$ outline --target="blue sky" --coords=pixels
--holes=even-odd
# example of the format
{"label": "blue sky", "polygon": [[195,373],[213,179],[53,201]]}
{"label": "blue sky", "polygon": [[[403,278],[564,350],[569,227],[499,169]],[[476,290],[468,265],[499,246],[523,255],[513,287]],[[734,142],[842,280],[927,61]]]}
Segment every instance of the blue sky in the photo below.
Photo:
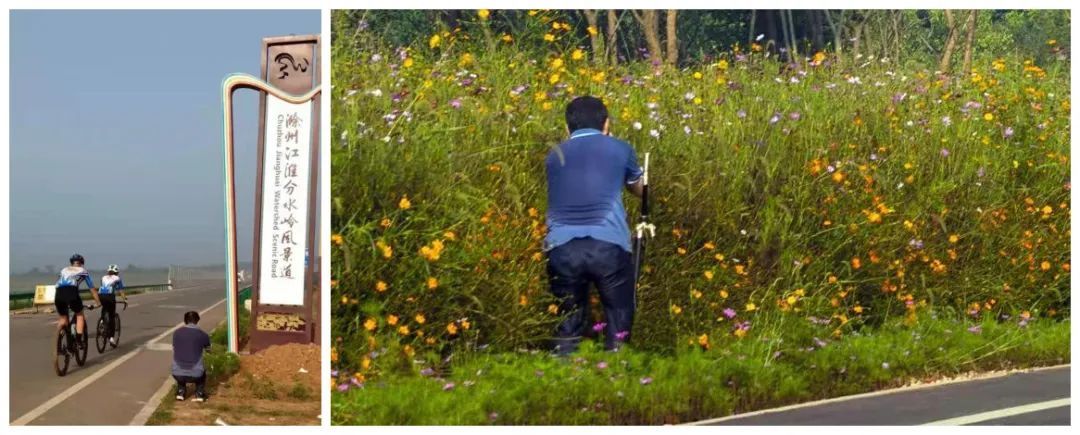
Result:
{"label": "blue sky", "polygon": [[[90,267],[99,268],[111,263],[145,266],[224,264],[224,237],[220,83],[226,74],[234,72],[259,73],[261,38],[271,36],[320,33],[320,12],[313,11],[12,11],[10,17],[10,264],[13,274],[44,265],[62,265],[74,251],[87,256]],[[240,91],[237,101],[237,192],[241,261],[250,258],[258,97],[252,91]]]}

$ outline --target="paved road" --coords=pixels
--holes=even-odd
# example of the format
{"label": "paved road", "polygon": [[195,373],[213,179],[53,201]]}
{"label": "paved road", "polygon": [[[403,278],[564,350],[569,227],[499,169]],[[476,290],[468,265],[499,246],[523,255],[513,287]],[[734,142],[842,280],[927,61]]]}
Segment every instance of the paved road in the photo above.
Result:
{"label": "paved road", "polygon": [[[224,293],[222,280],[189,283],[186,287],[167,292],[143,294],[129,297],[129,308],[121,313],[122,333],[120,347],[98,354],[91,334],[86,366],[78,367],[73,358],[66,377],[57,377],[53,369],[51,347],[54,340],[55,314],[13,315],[10,319],[10,416],[12,424],[53,425],[76,425],[93,424],[128,425],[168,377],[168,365],[171,360],[171,330],[182,322],[183,313],[192,310],[201,312],[212,307],[202,315],[201,327],[208,332],[224,318]],[[97,322],[100,310],[87,311],[87,323]]]}
{"label": "paved road", "polygon": [[959,425],[1070,425],[1070,366],[1005,375],[998,377],[910,389],[902,389],[882,394],[871,394],[817,404],[800,405],[768,411],[743,414],[699,423],[711,425],[915,425],[936,424]]}

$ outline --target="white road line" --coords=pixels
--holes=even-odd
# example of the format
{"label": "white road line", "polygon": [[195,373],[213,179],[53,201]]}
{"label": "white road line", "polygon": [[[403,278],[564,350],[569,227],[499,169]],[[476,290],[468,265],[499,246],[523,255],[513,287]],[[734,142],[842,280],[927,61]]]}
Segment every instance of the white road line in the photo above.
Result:
{"label": "white road line", "polygon": [[1070,406],[1070,398],[1059,399],[1007,408],[964,416],[956,417],[922,424],[925,425],[947,425],[951,426],[972,424],[997,419],[1066,406]]}
{"label": "white road line", "polygon": [[953,384],[993,379],[1016,374],[1029,373],[1071,367],[1071,363],[1061,365],[998,373],[990,375],[966,379],[954,379],[945,381],[891,389],[838,397],[809,402],[801,403],[780,407],[755,411],[715,418],[685,423],[681,425],[705,425],[757,416],[828,404],[905,392],[915,391]]}
{"label": "white road line", "polygon": [[[53,397],[49,400],[11,422],[12,426],[28,424],[61,403],[99,379],[143,350],[145,346],[141,346],[118,358],[99,370],[91,374],[76,384]],[[180,323],[151,340],[147,343],[153,343],[162,338],[170,334],[184,324]],[[225,302],[224,298],[213,305],[200,312],[200,316]]]}
{"label": "white road line", "polygon": [[169,392],[174,384],[174,381],[170,378],[166,378],[162,385],[144,405],[142,408],[129,423],[130,426],[144,426],[165,397]]}

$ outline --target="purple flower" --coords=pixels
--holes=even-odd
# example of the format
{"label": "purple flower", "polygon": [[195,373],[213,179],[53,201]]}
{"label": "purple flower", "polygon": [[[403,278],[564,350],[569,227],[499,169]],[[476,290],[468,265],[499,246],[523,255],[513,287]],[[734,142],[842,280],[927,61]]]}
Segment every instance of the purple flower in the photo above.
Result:
{"label": "purple flower", "polygon": [[940,151],[941,156],[943,157],[947,157],[950,155],[950,151],[948,149],[944,148],[943,147]]}
{"label": "purple flower", "polygon": [[488,416],[489,420],[493,422],[498,418],[499,414],[496,412],[490,412]]}
{"label": "purple flower", "polygon": [[973,326],[968,328],[967,331],[975,334],[979,334],[982,332],[981,325],[975,325]]}
{"label": "purple flower", "polygon": [[355,377],[352,377],[350,382],[352,383],[350,384],[360,387],[364,386],[362,385],[364,384]]}
{"label": "purple flower", "polygon": [[333,377],[337,377],[339,373],[338,370],[332,370],[331,372],[331,376]]}
{"label": "purple flower", "polygon": [[914,239],[909,240],[909,246],[915,249],[922,249],[924,245],[923,246],[923,241],[912,238]]}
{"label": "purple flower", "polygon": [[747,114],[747,112],[743,109],[739,109],[737,112],[737,117],[740,118],[746,118]]}
{"label": "purple flower", "polygon": [[778,112],[773,114],[771,118],[769,120],[769,124],[774,124],[780,121],[780,113]]}
{"label": "purple flower", "polygon": [[1014,134],[1014,129],[1011,127],[1006,127],[1004,130],[1003,134],[1004,138],[1008,139],[1011,138]]}
{"label": "purple flower", "polygon": [[455,385],[453,382],[449,382],[445,384],[444,385],[442,388],[443,391],[448,391],[454,389]]}
{"label": "purple flower", "polygon": [[435,372],[432,368],[428,367],[423,369],[420,372],[421,375],[427,377],[434,376]]}
{"label": "purple flower", "polygon": [[945,126],[950,126],[952,122],[950,117],[948,116],[943,116],[941,119],[942,124]]}
{"label": "purple flower", "polygon": [[833,165],[828,165],[826,169],[827,171],[827,172],[831,173],[835,172],[836,169],[835,168]]}
{"label": "purple flower", "polygon": [[454,108],[455,109],[460,109],[462,102],[460,98],[455,98],[449,102],[450,106]]}
{"label": "purple flower", "polygon": [[594,324],[592,328],[594,332],[600,332],[604,330],[604,328],[608,325],[604,322],[600,322],[595,324]]}
{"label": "purple flower", "polygon": [[801,114],[798,112],[792,112],[789,116],[790,119],[793,120],[797,121],[801,119]]}
{"label": "purple flower", "polygon": [[608,366],[608,365],[605,361],[601,361],[596,364],[596,366],[597,368],[602,370],[607,368]]}
{"label": "purple flower", "polygon": [[1018,326],[1025,329],[1028,323],[1028,319],[1023,319],[1018,322]]}
{"label": "purple flower", "polygon": [[816,346],[820,348],[824,348],[827,344],[826,342],[814,336],[813,340]]}
{"label": "purple flower", "polygon": [[729,319],[734,318],[736,315],[736,311],[731,308],[726,308],[722,311],[723,315]]}
{"label": "purple flower", "polygon": [[979,167],[976,174],[977,174],[977,176],[981,178],[985,176],[985,168],[983,167]]}
{"label": "purple flower", "polygon": [[897,104],[904,101],[907,97],[907,93],[898,93],[893,96],[892,100],[893,104]]}
{"label": "purple flower", "polygon": [[346,383],[342,383],[337,386],[337,391],[341,392],[345,392],[349,390],[350,386],[350,384]]}
{"label": "purple flower", "polygon": [[650,377],[644,377],[640,379],[639,383],[642,385],[648,385],[652,383],[653,379]]}
{"label": "purple flower", "polygon": [[620,331],[615,334],[615,339],[618,341],[623,341],[628,337],[629,333],[629,331]]}

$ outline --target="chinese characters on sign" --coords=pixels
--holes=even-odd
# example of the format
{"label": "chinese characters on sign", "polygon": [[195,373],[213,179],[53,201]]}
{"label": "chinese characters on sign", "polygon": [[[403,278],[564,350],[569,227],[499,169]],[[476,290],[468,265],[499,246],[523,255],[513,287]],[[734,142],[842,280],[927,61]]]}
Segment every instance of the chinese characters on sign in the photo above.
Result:
{"label": "chinese characters on sign", "polygon": [[312,103],[290,104],[268,94],[266,104],[262,215],[259,284],[259,304],[304,305],[305,249],[307,242],[309,192]]}

